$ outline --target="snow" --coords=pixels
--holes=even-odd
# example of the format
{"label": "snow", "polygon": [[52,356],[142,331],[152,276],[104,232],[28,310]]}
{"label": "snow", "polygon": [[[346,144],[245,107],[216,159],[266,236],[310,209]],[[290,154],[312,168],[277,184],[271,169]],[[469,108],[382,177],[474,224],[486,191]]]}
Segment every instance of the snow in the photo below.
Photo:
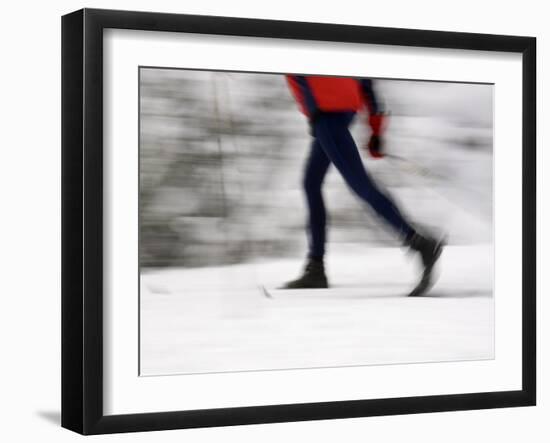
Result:
{"label": "snow", "polygon": [[272,299],[264,297],[260,285],[272,288],[300,273],[303,264],[300,259],[262,260],[229,266],[188,268],[144,269],[141,274],[140,311],[140,375],[151,375],[262,370],[490,359],[494,356],[493,249],[491,244],[446,247],[439,263],[439,279],[427,297],[408,299],[407,294],[414,285],[418,270],[416,259],[397,247],[373,247],[357,244],[332,245],[326,266],[332,289],[313,291],[274,291]]}

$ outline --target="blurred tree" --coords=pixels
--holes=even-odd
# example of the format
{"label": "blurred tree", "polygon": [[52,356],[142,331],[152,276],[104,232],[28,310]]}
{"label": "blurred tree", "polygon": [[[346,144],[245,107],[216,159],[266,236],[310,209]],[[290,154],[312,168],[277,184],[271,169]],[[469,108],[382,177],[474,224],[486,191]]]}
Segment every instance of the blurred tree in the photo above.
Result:
{"label": "blurred tree", "polygon": [[[282,75],[257,74],[147,68],[140,70],[140,208],[140,262],[142,266],[198,266],[235,263],[261,257],[303,254],[305,250],[305,207],[301,185],[303,164],[311,142],[305,118],[300,116]],[[449,204],[441,200],[441,195],[448,194],[455,204],[491,219],[492,213],[492,88],[417,82],[378,81],[380,90],[392,113],[387,140],[387,148],[439,173],[440,179],[435,180],[404,171],[385,161],[365,160],[370,173],[394,194],[420,224],[445,225],[453,216]],[[329,212],[331,243],[395,243],[395,239],[349,191],[338,174],[330,172],[324,191]],[[352,130],[359,145],[368,135],[365,125],[360,124],[365,115],[358,115]],[[464,227],[456,230],[455,240],[470,238],[472,229]],[[469,97],[475,97],[476,108],[471,109]]]}

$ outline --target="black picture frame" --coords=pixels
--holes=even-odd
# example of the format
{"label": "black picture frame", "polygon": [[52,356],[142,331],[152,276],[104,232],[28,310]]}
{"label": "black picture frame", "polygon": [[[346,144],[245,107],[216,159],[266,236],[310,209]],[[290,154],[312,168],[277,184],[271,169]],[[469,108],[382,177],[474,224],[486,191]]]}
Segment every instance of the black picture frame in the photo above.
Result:
{"label": "black picture frame", "polygon": [[[82,434],[94,434],[341,418],[524,406],[535,405],[536,397],[536,38],[526,37],[418,30],[191,15],[86,9],[62,16],[62,426]],[[447,48],[518,53],[522,55],[523,82],[522,113],[522,223],[522,389],[515,391],[466,393],[462,394],[261,406],[120,415],[104,415],[103,408],[103,163],[103,46],[102,33],[107,28],[309,40],[331,42],[346,42],[436,48]]]}

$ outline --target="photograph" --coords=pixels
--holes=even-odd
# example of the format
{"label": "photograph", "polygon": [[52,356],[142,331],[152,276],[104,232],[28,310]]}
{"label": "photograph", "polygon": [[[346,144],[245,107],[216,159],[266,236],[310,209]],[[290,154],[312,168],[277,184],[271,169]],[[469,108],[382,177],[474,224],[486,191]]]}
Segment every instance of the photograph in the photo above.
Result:
{"label": "photograph", "polygon": [[139,174],[139,377],[152,376],[286,370],[490,360],[495,358],[494,255],[494,84],[430,80],[189,69],[166,66],[138,66]]}

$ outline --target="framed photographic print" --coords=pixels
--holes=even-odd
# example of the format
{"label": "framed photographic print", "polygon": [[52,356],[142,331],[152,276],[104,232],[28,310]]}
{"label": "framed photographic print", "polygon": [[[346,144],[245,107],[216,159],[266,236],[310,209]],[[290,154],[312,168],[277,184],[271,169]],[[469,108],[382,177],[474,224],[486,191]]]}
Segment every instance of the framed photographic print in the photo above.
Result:
{"label": "framed photographic print", "polygon": [[85,9],[62,17],[62,426],[83,434],[94,434],[535,405],[536,393],[536,332],[535,38],[222,17]]}

